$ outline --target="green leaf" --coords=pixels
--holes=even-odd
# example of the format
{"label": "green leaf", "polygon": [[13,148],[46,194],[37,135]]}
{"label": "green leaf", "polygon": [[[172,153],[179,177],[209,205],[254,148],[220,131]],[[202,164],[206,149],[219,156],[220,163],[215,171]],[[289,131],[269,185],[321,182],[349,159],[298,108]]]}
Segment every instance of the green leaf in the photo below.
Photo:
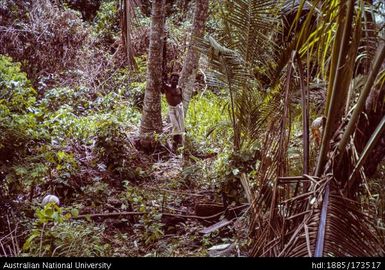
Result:
{"label": "green leaf", "polygon": [[71,215],[75,218],[77,218],[79,215],[79,210],[74,208],[75,209],[71,209]]}

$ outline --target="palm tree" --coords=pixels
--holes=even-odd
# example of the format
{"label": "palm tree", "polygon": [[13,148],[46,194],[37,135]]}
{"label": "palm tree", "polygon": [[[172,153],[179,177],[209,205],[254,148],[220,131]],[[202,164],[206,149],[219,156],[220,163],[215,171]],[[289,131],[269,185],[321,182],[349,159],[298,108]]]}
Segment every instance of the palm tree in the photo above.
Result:
{"label": "palm tree", "polygon": [[267,70],[255,68],[258,66],[267,64],[270,60],[269,56],[273,53],[269,41],[268,33],[275,33],[278,23],[277,19],[269,14],[276,14],[275,1],[260,1],[244,0],[240,1],[227,1],[220,3],[223,16],[224,31],[221,35],[222,44],[209,35],[204,41],[199,42],[199,48],[209,59],[210,68],[208,76],[208,83],[212,86],[227,89],[229,100],[229,111],[233,133],[233,151],[238,152],[254,143],[259,136],[260,130],[269,114],[269,108],[276,111],[277,105],[272,99],[270,105],[263,102],[262,82],[258,78],[267,76]]}
{"label": "palm tree", "polygon": [[[240,149],[243,141],[260,141],[262,155],[255,178],[257,188],[252,208],[252,219],[250,236],[254,239],[251,254],[255,256],[372,256],[384,254],[384,245],[379,239],[378,231],[369,214],[369,207],[361,202],[368,187],[366,174],[369,165],[375,167],[383,157],[385,125],[385,95],[383,62],[385,58],[384,38],[370,20],[366,20],[366,10],[372,9],[371,3],[364,2],[328,0],[322,1],[287,1],[282,4],[275,2],[277,13],[272,9],[260,16],[265,1],[234,0],[225,2],[224,25],[222,44],[211,38],[200,47],[208,56],[219,81],[229,90],[230,111],[233,123],[235,150]],[[316,162],[309,162],[308,124],[311,111],[315,112],[314,85],[326,92],[324,114],[327,120],[322,135],[322,141]],[[303,170],[300,176],[286,176],[290,171],[289,153],[290,143],[295,138],[292,134],[293,119],[302,117],[303,157]],[[274,29],[269,22],[281,16],[289,22],[280,30],[267,32],[266,29]],[[367,157],[376,152],[377,159],[368,161]],[[361,68],[368,63],[372,63],[369,68]]]}
{"label": "palm tree", "polygon": [[[295,50],[299,52],[300,61],[310,57],[319,70],[319,77],[323,76],[328,86],[325,113],[327,118],[314,175],[303,174],[299,177],[278,177],[271,195],[268,223],[273,230],[264,225],[266,238],[260,238],[254,244],[253,255],[288,256],[372,256],[384,254],[383,246],[379,240],[375,227],[368,216],[367,207],[361,203],[360,198],[363,194],[361,187],[366,180],[365,173],[362,169],[363,161],[375,146],[384,129],[384,121],[371,121],[372,116],[366,115],[376,131],[363,140],[366,145],[363,151],[358,152],[354,140],[361,128],[357,123],[364,110],[369,94],[379,87],[375,82],[385,57],[384,48],[380,37],[372,43],[370,50],[378,50],[368,74],[359,74],[356,70],[360,63],[355,60],[360,59],[359,50],[365,28],[365,21],[362,14],[363,6],[355,5],[354,1],[324,1],[321,5],[313,4],[308,15],[303,19],[305,23],[295,31],[296,41]],[[311,31],[306,32],[315,13],[318,21],[317,26],[310,27]],[[350,92],[360,94],[359,100],[355,103]],[[265,193],[255,205],[255,211],[266,197]],[[319,67],[323,62],[329,68],[326,72]],[[360,89],[354,82],[362,78]],[[254,218],[254,225],[260,224],[260,220]],[[280,186],[284,188],[285,192],[278,191]],[[298,24],[300,20],[294,20],[293,25]],[[297,14],[301,12],[301,4]],[[302,194],[298,192],[300,186]]]}
{"label": "palm tree", "polygon": [[154,0],[152,4],[151,25],[150,40],[148,61],[147,82],[144,99],[144,103],[141,122],[140,131],[141,144],[144,146],[148,146],[154,139],[154,133],[161,133],[162,129],[161,107],[160,96],[160,90],[162,86],[162,37],[164,32],[165,16],[164,12],[165,0]]}

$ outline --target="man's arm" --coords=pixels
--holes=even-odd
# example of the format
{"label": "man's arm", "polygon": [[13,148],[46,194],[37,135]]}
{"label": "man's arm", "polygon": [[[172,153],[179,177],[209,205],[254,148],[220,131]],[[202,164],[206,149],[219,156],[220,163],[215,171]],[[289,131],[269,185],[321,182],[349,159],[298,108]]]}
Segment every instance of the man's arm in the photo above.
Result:
{"label": "man's arm", "polygon": [[176,92],[178,96],[181,96],[182,98],[182,91],[181,87],[177,86],[176,88],[177,92]]}

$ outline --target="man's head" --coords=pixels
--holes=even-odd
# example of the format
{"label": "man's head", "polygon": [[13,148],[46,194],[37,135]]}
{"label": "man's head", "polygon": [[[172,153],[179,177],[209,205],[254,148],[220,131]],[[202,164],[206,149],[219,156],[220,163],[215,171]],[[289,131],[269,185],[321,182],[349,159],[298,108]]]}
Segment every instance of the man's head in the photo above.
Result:
{"label": "man's head", "polygon": [[175,88],[176,87],[177,87],[179,79],[179,75],[175,73],[171,75],[170,81],[171,87]]}

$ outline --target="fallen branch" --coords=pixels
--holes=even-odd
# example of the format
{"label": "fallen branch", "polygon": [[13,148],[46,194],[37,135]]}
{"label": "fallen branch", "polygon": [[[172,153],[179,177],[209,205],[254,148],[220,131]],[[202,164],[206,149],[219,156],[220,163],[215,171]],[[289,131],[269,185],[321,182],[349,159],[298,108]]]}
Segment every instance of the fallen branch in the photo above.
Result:
{"label": "fallen branch", "polygon": [[225,218],[225,219],[222,220],[212,225],[201,230],[200,233],[205,235],[220,229],[221,228],[226,226],[230,224],[236,220],[236,218],[229,220]]}
{"label": "fallen branch", "polygon": [[[76,218],[78,219],[91,218],[111,218],[123,216],[144,215],[149,213],[143,212],[114,212],[112,213],[106,213],[90,214],[86,214],[80,215]],[[218,217],[223,214],[224,214],[225,211],[223,211],[210,216],[185,215],[183,214],[166,213],[162,213],[163,216],[168,216],[181,218],[192,219],[205,220],[212,219]]]}
{"label": "fallen branch", "polygon": [[[123,216],[132,216],[136,215],[136,216],[148,214],[149,213],[143,212],[135,212],[131,211],[133,212],[117,212],[107,213],[87,214],[83,214],[78,216],[77,219],[92,218],[111,218]],[[191,219],[204,220],[208,220],[220,217],[223,214],[225,214],[226,210],[224,210],[209,216],[186,215],[182,214],[170,213],[162,213],[163,216],[175,217],[180,218]],[[244,204],[244,205],[237,206],[232,208],[229,208],[228,211],[236,211],[240,209],[244,208],[249,205],[248,204]]]}
{"label": "fallen branch", "polygon": [[138,212],[114,212],[112,213],[104,213],[90,214],[86,214],[80,215],[76,217],[77,219],[92,218],[97,218],[102,217],[107,218],[112,217],[127,216],[138,215],[142,215],[146,213]]}

